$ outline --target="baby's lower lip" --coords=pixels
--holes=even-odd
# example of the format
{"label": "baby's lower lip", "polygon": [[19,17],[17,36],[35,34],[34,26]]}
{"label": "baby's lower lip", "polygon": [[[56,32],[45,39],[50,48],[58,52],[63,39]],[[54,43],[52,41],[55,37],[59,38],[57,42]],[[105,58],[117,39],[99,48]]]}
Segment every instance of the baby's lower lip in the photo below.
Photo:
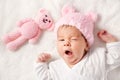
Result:
{"label": "baby's lower lip", "polygon": [[68,55],[72,55],[72,52],[68,52],[70,53],[65,53]]}

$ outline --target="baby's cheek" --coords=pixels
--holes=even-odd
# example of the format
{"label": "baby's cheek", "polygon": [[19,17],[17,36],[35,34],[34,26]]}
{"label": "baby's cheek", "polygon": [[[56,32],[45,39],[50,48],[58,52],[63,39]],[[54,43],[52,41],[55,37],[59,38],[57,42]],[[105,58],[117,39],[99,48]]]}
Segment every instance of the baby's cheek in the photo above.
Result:
{"label": "baby's cheek", "polygon": [[75,42],[77,43],[73,43],[71,44],[73,48],[76,48],[74,49],[82,47],[81,44],[82,43]]}
{"label": "baby's cheek", "polygon": [[62,49],[60,44],[57,44],[57,50],[60,51]]}

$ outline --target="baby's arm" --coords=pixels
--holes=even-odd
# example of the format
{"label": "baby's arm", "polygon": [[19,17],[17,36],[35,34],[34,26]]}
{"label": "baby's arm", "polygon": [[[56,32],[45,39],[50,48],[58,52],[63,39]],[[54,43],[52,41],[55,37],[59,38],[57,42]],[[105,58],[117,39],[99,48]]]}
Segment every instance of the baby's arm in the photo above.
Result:
{"label": "baby's arm", "polygon": [[105,30],[101,30],[98,34],[98,37],[103,41],[106,43],[107,53],[105,54],[106,56],[106,60],[108,61],[106,61],[108,68],[108,70],[111,70],[119,66],[120,66],[120,40],[119,42],[117,38],[106,31]]}
{"label": "baby's arm", "polygon": [[51,76],[49,71],[47,61],[48,63],[48,61],[51,57],[51,55],[46,53],[41,54],[39,55],[35,65],[35,72],[37,76],[39,79],[40,80],[51,80]]}
{"label": "baby's arm", "polygon": [[112,35],[105,30],[102,30],[98,32],[98,36],[101,40],[105,42],[105,43],[116,42],[118,41],[117,38]]}

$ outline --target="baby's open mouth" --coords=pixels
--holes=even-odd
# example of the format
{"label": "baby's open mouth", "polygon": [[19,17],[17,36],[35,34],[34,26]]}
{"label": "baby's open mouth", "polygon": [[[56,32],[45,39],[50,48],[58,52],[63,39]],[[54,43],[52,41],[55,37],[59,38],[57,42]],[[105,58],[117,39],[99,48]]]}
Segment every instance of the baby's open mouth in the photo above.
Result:
{"label": "baby's open mouth", "polygon": [[65,54],[68,55],[72,55],[72,52],[68,50],[65,50]]}

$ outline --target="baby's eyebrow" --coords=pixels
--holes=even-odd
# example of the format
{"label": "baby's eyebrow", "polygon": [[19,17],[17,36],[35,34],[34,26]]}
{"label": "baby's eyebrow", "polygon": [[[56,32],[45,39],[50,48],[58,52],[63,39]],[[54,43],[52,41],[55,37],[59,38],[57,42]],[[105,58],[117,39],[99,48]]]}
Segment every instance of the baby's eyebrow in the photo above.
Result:
{"label": "baby's eyebrow", "polygon": [[75,34],[71,35],[71,37],[79,37],[83,35],[73,35]]}
{"label": "baby's eyebrow", "polygon": [[59,36],[59,35],[56,37],[62,38],[64,36]]}

